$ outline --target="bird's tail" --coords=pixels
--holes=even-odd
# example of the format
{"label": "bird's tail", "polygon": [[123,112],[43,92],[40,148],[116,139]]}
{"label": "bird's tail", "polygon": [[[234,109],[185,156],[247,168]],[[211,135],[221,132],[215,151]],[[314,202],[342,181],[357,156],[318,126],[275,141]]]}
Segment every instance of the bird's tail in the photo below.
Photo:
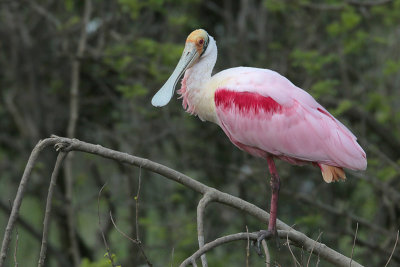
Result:
{"label": "bird's tail", "polygon": [[341,180],[341,179],[345,181],[346,177],[344,170],[342,168],[328,165],[323,164],[319,164],[319,166],[321,169],[322,175],[325,182],[330,183],[333,181],[335,182]]}

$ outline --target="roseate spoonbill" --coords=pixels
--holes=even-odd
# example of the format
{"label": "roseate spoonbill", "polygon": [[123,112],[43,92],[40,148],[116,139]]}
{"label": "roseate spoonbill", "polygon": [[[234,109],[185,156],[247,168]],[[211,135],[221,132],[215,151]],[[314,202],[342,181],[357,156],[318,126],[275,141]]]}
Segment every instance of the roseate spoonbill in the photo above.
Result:
{"label": "roseate spoonbill", "polygon": [[271,186],[272,190],[268,231],[259,231],[258,246],[262,239],[275,235],[278,197],[280,185],[280,181],[274,162],[274,157],[298,165],[310,163],[320,168],[324,181],[328,183],[346,178],[343,168],[355,170],[365,170],[367,165],[366,154],[357,142],[357,138],[341,123],[336,119],[310,95],[303,90],[297,87],[286,78],[272,70],[246,67],[238,67],[225,70],[210,76],[217,59],[217,48],[215,40],[204,30],[200,29],[194,31],[188,36],[183,53],[173,73],[164,85],[155,95],[152,100],[152,105],[158,107],[166,105],[173,96],[175,87],[180,77],[184,74],[181,88],[178,92],[183,100],[183,106],[186,111],[197,116],[202,120],[214,122],[220,126],[235,146],[253,155],[266,159],[271,176]]}

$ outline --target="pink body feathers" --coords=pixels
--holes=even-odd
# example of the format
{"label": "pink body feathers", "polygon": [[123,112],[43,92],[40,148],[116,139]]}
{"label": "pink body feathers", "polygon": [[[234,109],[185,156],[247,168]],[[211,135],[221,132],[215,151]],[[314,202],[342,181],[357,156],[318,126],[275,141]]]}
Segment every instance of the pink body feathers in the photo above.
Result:
{"label": "pink body feathers", "polygon": [[[212,77],[211,80],[218,80],[225,81],[215,88],[214,99],[217,122],[234,144],[241,149],[253,155],[265,158],[270,155],[295,164],[314,163],[320,167],[325,181],[329,182],[345,178],[342,168],[357,170],[364,170],[367,164],[365,153],[358,143],[356,138],[350,131],[319,104],[308,93],[292,84],[289,80],[275,72],[263,69],[239,67],[226,70]],[[183,95],[185,105],[190,105],[190,100]],[[189,110],[196,113],[195,108]],[[183,86],[181,92],[186,91]],[[184,78],[183,85],[187,82]]]}

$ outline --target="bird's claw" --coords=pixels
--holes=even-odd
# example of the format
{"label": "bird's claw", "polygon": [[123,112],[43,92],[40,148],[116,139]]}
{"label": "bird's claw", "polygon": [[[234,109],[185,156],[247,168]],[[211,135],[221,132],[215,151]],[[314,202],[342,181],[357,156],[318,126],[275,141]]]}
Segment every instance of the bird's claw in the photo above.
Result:
{"label": "bird's claw", "polygon": [[68,152],[68,151],[71,146],[71,144],[64,142],[59,142],[61,143],[56,143],[54,146],[55,150],[58,152]]}
{"label": "bird's claw", "polygon": [[253,243],[255,246],[256,253],[261,257],[263,257],[263,255],[261,249],[261,244],[263,240],[270,240],[273,236],[275,240],[278,248],[279,248],[279,241],[277,231],[271,230],[260,230],[257,234],[257,240]]}

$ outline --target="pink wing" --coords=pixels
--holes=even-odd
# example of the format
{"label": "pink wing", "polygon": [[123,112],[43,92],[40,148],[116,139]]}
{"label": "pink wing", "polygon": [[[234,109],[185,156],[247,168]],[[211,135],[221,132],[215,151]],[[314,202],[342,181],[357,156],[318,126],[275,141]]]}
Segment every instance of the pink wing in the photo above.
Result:
{"label": "pink wing", "polygon": [[227,81],[216,90],[215,95],[216,112],[220,125],[233,143],[240,148],[256,156],[266,157],[268,153],[295,164],[300,164],[306,162],[315,162],[328,165],[358,170],[365,170],[367,165],[365,152],[358,144],[354,135],[306,92],[292,84],[289,80],[277,73],[269,70],[242,67],[227,70],[215,75],[216,79],[220,78]]}

